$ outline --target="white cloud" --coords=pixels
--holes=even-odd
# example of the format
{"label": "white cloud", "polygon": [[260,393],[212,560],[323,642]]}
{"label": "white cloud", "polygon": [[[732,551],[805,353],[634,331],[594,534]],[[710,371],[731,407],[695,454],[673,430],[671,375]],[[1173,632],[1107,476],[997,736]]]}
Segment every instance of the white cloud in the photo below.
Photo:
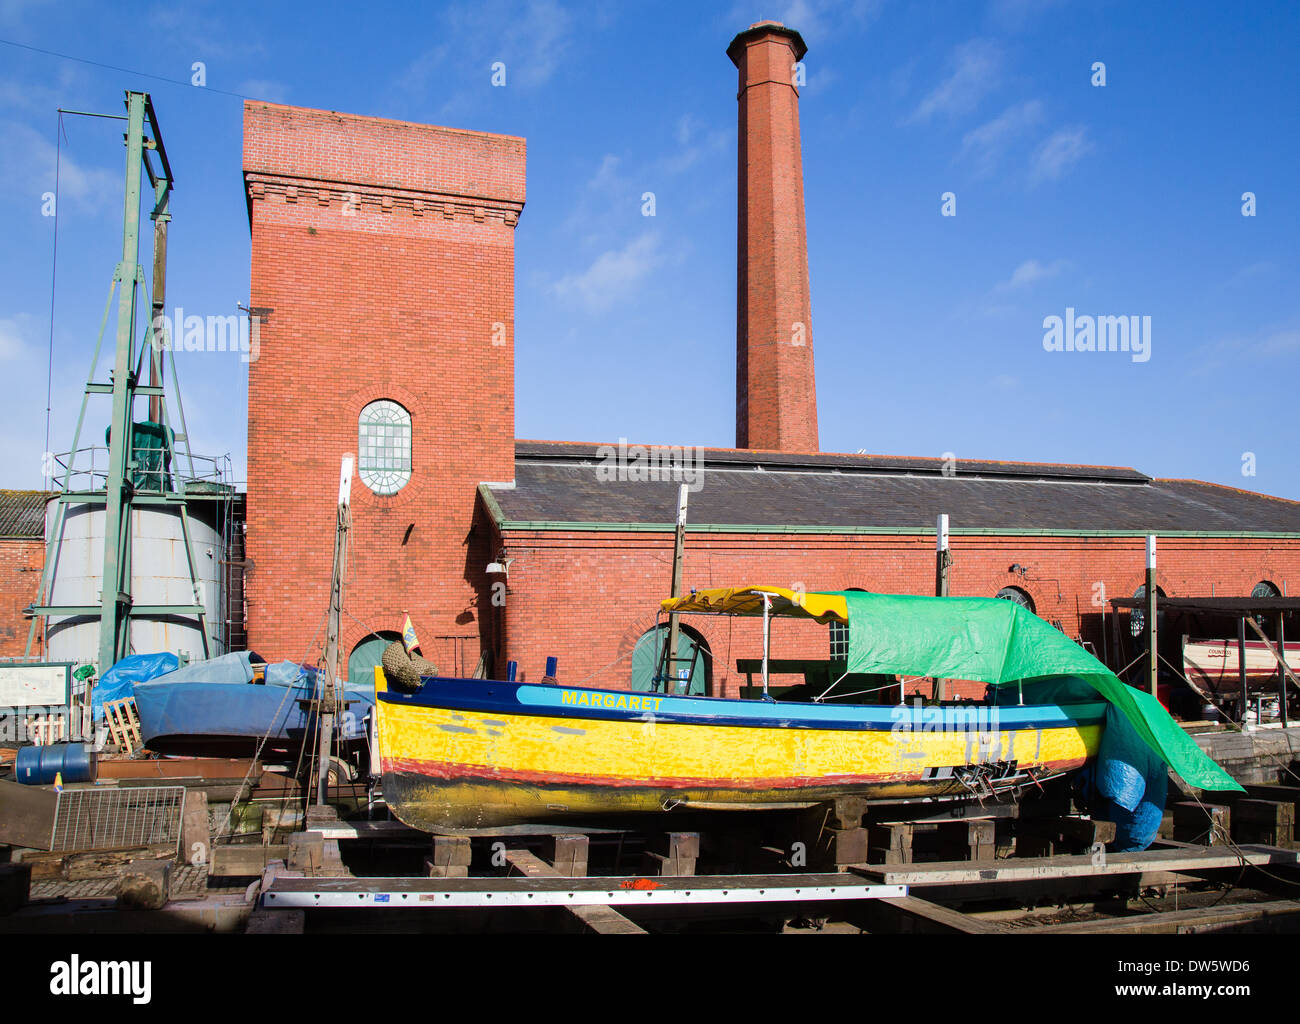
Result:
{"label": "white cloud", "polygon": [[976,39],[967,42],[956,48],[950,61],[951,73],[921,101],[908,120],[912,122],[924,122],[937,115],[960,115],[973,110],[998,81],[1001,73],[1002,57],[1000,49],[992,42]]}
{"label": "white cloud", "polygon": [[440,114],[461,113],[490,90],[494,62],[505,63],[506,88],[532,90],[545,85],[568,58],[574,36],[575,17],[554,0],[529,0],[521,5],[503,0],[454,3],[445,10],[439,38],[450,40],[428,48],[407,65],[396,81],[397,89],[423,102],[433,80],[437,78],[437,93],[450,96],[441,107]]}
{"label": "white cloud", "polygon": [[[0,120],[0,185],[11,204],[29,202],[33,210],[39,210],[44,192],[55,192],[56,164],[55,142],[20,121]],[[84,166],[75,160],[65,145],[58,163],[58,191],[61,205],[95,213],[121,210],[122,173]]]}
{"label": "white cloud", "polygon": [[601,312],[626,299],[664,261],[658,236],[647,232],[620,248],[608,250],[600,254],[585,271],[560,278],[553,286],[553,292],[561,299],[580,306],[593,313]]}
{"label": "white cloud", "polygon": [[726,19],[727,26],[746,26],[761,20],[773,20],[798,31],[810,46],[831,38],[845,31],[866,26],[874,19],[884,5],[883,0],[781,0],[762,11],[756,11],[751,2],[740,2],[733,5]]}
{"label": "white cloud", "polygon": [[1036,259],[1030,259],[1021,263],[1013,272],[1010,279],[997,285],[994,291],[1005,291],[1016,290],[1059,275],[1070,264],[1065,259],[1059,259],[1045,265]]}
{"label": "white cloud", "polygon": [[992,173],[1010,144],[1041,120],[1044,108],[1040,101],[1030,100],[1011,106],[1000,115],[972,130],[964,136],[959,159],[970,164],[977,175],[986,175]]}
{"label": "white cloud", "polygon": [[287,102],[289,87],[284,83],[267,79],[251,79],[241,82],[234,91],[248,97],[273,103],[283,103]]}
{"label": "white cloud", "polygon": [[1032,184],[1059,179],[1075,164],[1092,150],[1093,146],[1087,135],[1087,129],[1083,126],[1073,126],[1056,131],[1039,146],[1032,157],[1029,177]]}

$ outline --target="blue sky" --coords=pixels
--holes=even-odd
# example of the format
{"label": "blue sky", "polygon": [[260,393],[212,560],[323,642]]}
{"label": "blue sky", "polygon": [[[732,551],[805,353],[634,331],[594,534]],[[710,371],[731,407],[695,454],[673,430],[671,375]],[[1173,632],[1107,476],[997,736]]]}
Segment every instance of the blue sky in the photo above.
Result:
{"label": "blue sky", "polygon": [[[735,32],[765,17],[799,28],[809,45],[801,117],[821,442],[830,451],[1130,465],[1154,476],[1198,478],[1300,500],[1300,452],[1291,420],[1300,359],[1298,157],[1300,5],[999,0],[921,3],[886,0],[666,3],[473,2],[419,5],[195,3],[178,6],[0,0],[0,39],[138,72],[134,74],[0,44],[0,371],[7,383],[0,411],[0,487],[38,486],[45,439],[53,219],[42,215],[42,194],[54,188],[56,107],[120,113],[124,88],[151,91],[177,179],[169,253],[168,308],[223,316],[248,299],[249,237],[241,179],[241,96],[527,137],[529,201],[516,233],[517,435],[524,438],[734,445],[736,72],[723,51]],[[117,122],[64,119],[53,357],[51,449],[68,448],[111,272],[120,253],[122,153]],[[183,355],[180,377],[195,451],[230,455],[243,478],[247,367],[231,354]],[[1044,319],[1070,307],[1081,314],[1150,316],[1152,355],[1044,351]],[[491,86],[492,62],[506,63],[506,87]],[[942,193],[956,194],[956,217],[941,216]],[[642,217],[643,192],[656,193],[656,217]],[[1243,192],[1256,194],[1256,216],[1242,216]],[[204,63],[206,87],[191,86],[194,62]],[[1095,61],[1105,62],[1106,86],[1091,84]]]}

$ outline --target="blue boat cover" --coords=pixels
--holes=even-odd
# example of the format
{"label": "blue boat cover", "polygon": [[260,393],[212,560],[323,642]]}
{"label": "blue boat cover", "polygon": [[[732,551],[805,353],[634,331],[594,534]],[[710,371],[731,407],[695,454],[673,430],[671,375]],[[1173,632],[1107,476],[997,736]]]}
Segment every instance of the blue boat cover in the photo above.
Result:
{"label": "blue boat cover", "polygon": [[1141,851],[1146,849],[1158,834],[1167,795],[1168,767],[1139,736],[1126,717],[1110,705],[1107,710],[1106,724],[1095,766],[1095,781],[1098,791],[1109,802],[1106,819],[1117,823],[1116,837],[1110,849],[1115,852]]}
{"label": "blue boat cover", "polygon": [[147,681],[175,671],[179,664],[179,659],[175,654],[164,652],[160,653],[130,655],[120,660],[108,669],[92,688],[92,711],[94,719],[98,721],[104,719],[103,702],[132,697],[135,683]]}
{"label": "blue boat cover", "polygon": [[[265,683],[252,683],[252,670],[246,651],[195,664],[135,686],[135,696],[144,744],[161,737],[240,737],[296,740],[316,728],[314,716],[298,703],[314,696],[318,678],[315,669],[287,661],[266,665]],[[357,740],[365,737],[364,719],[373,704],[373,689],[343,685],[343,700],[351,702],[339,717],[338,727],[344,740]]]}

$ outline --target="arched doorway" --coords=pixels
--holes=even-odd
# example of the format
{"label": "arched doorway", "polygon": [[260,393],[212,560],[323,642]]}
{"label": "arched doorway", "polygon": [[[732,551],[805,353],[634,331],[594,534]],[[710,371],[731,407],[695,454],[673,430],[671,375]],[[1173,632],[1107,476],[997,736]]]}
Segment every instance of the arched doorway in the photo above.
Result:
{"label": "arched doorway", "polygon": [[[678,672],[690,672],[688,685],[676,687],[680,694],[693,696],[709,696],[712,691],[711,653],[708,643],[696,629],[680,623],[676,657],[691,661],[675,661],[674,666]],[[668,625],[665,623],[642,634],[635,645],[631,660],[630,689],[643,692],[665,692],[664,684],[654,682],[667,640]]]}
{"label": "arched doorway", "polygon": [[369,634],[353,648],[348,660],[348,680],[350,684],[364,686],[374,686],[374,667],[380,664],[383,651],[392,643],[401,639],[400,633],[392,631]]}

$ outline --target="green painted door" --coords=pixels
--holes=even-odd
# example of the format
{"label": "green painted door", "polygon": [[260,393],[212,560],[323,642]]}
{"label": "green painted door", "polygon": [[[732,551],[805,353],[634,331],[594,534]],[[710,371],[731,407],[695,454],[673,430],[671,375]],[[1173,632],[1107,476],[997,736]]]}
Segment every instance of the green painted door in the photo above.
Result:
{"label": "green painted door", "polygon": [[348,658],[348,679],[350,684],[370,687],[374,685],[374,667],[380,664],[383,651],[393,642],[401,640],[396,631],[377,635],[371,635],[356,646]]}
{"label": "green painted door", "polygon": [[[666,624],[659,627],[658,632],[651,630],[642,635],[635,646],[631,661],[631,689],[646,692],[654,690],[664,692],[664,684],[654,685],[654,678],[666,639],[668,628]],[[683,686],[679,680],[675,692],[697,696],[707,696],[707,646],[701,638],[681,628],[679,632],[677,653],[680,658],[695,658],[693,663],[678,661],[672,667],[679,673],[690,671],[689,686]],[[701,647],[699,654],[695,657],[697,645]]]}

